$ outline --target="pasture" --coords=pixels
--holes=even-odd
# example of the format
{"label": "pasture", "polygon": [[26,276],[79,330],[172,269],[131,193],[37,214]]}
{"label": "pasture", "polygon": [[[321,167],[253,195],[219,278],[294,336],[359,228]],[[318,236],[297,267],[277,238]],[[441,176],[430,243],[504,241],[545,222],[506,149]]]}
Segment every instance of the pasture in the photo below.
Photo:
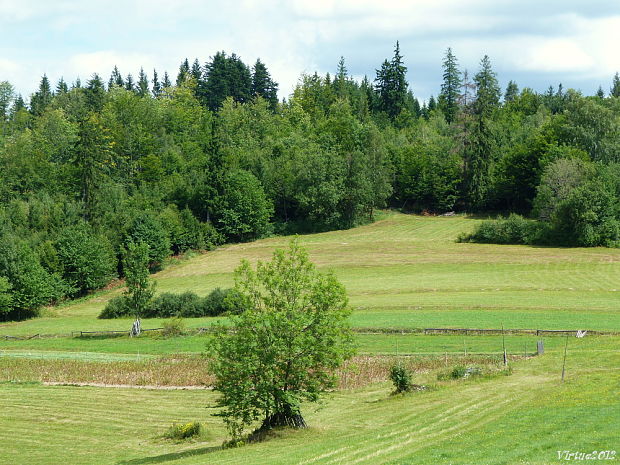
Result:
{"label": "pasture", "polygon": [[[574,249],[456,243],[456,236],[472,229],[479,220],[461,216],[442,218],[383,213],[377,222],[356,229],[303,236],[301,240],[320,269],[332,269],[348,290],[359,355],[340,374],[342,386],[318,406],[308,406],[304,412],[310,426],[306,431],[279,431],[270,440],[236,449],[220,449],[226,434],[221,420],[213,416],[215,394],[204,387],[209,381],[203,354],[209,342],[209,333],[166,338],[154,333],[135,338],[119,337],[70,338],[72,330],[129,330],[131,319],[101,320],[96,318],[107,301],[122,290],[118,287],[46,310],[42,318],[0,325],[0,335],[57,335],[27,340],[0,339],[0,464],[32,463],[137,464],[400,464],[559,464],[557,451],[620,450],[620,339],[617,335],[568,339],[567,380],[560,382],[565,337],[544,336],[546,355],[534,358],[536,335],[507,335],[505,341],[513,374],[473,380],[439,381],[436,375],[457,365],[474,364],[497,367],[502,346],[502,335],[427,335],[416,333],[371,333],[363,330],[412,329],[435,327],[620,330],[620,251],[609,248]],[[268,259],[275,247],[285,246],[288,239],[279,237],[229,246],[191,258],[175,260],[155,276],[158,291],[209,293],[215,287],[230,287],[240,259]],[[429,390],[394,396],[385,375],[387,365],[399,358],[415,368],[414,382],[427,385]],[[175,443],[161,437],[173,422],[201,421],[206,433],[191,442]],[[215,318],[185,319],[189,329],[210,326]],[[143,328],[161,327],[162,319],[143,320]],[[100,387],[45,384],[98,383]],[[171,390],[171,385],[201,389]],[[146,386],[150,389],[132,389],[128,386]]]}

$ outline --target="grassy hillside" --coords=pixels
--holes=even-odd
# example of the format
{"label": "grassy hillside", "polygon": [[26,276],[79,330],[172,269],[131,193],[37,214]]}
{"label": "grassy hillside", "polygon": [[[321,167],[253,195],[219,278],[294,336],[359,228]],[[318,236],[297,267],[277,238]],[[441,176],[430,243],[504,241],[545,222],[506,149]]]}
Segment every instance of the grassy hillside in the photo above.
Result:
{"label": "grassy hillside", "polygon": [[[355,229],[303,236],[302,243],[309,248],[311,258],[320,268],[332,268],[347,288],[353,310],[352,324],[357,327],[393,327],[408,328],[441,327],[522,328],[620,330],[620,250],[599,248],[580,249],[464,244],[454,242],[459,233],[471,230],[479,220],[461,216],[441,218],[388,213],[376,223]],[[172,265],[155,276],[158,292],[191,290],[203,295],[218,286],[224,287],[232,285],[232,272],[243,258],[252,261],[269,258],[274,248],[286,245],[288,238],[272,238],[251,243],[232,245]],[[132,323],[127,320],[97,320],[97,316],[108,300],[121,290],[97,293],[94,297],[48,310],[45,317],[22,322],[0,325],[0,334],[67,333],[74,330],[128,329]],[[210,318],[188,320],[187,325],[195,327],[209,325]],[[160,327],[161,320],[145,320],[144,327]]]}

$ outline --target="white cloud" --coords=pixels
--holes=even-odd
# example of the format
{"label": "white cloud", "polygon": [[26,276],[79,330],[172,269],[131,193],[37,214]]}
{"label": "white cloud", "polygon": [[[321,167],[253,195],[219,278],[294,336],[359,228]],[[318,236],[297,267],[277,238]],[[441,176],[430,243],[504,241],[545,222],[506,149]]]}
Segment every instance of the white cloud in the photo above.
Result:
{"label": "white cloud", "polygon": [[75,55],[68,60],[71,68],[70,75],[79,76],[83,79],[89,78],[94,73],[98,73],[105,81],[114,67],[117,66],[122,73],[127,73],[131,72],[135,78],[138,70],[142,67],[147,71],[153,68],[156,60],[151,56],[147,54],[117,52],[108,50],[88,53],[84,53]]}

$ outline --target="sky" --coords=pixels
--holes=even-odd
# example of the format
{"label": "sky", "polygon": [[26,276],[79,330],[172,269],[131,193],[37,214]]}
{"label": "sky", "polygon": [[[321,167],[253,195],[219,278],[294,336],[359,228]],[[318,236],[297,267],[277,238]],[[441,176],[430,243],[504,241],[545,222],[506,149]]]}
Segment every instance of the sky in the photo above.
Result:
{"label": "sky", "polygon": [[135,78],[142,65],[149,76],[155,67],[161,76],[166,69],[174,81],[180,62],[186,57],[205,62],[218,51],[234,52],[250,66],[260,57],[280,86],[280,97],[288,97],[302,73],[334,73],[340,56],[344,56],[349,73],[358,79],[366,75],[372,80],[384,59],[391,58],[397,39],[408,70],[408,81],[414,94],[423,101],[438,93],[442,77],[441,62],[446,49],[451,46],[461,68],[475,74],[482,56],[488,54],[503,88],[511,78],[520,86],[542,91],[559,83],[591,95],[601,86],[608,92],[614,72],[620,71],[620,0],[524,0],[514,1],[492,0],[236,0],[103,0],[0,0],[0,81],[7,80],[25,97],[34,92],[44,72],[54,84],[61,76],[71,83],[79,76],[84,83],[95,71],[107,80],[115,64],[123,74],[132,73]]}

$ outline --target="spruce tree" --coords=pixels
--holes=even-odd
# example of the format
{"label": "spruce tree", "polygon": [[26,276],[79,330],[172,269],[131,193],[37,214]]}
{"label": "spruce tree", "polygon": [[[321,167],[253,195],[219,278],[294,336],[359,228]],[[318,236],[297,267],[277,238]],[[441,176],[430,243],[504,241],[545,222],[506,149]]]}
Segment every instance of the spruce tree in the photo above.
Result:
{"label": "spruce tree", "polygon": [[187,78],[190,72],[190,68],[188,59],[186,58],[181,64],[179,68],[179,70],[176,81],[176,85],[178,86],[182,84]]}
{"label": "spruce tree", "polygon": [[452,123],[455,120],[458,109],[459,94],[461,86],[461,74],[458,68],[457,60],[452,52],[451,48],[448,48],[443,62],[443,82],[439,96],[439,107],[443,113],[448,123]]}
{"label": "spruce tree", "polygon": [[489,57],[485,55],[481,61],[479,72],[473,77],[476,85],[476,96],[472,106],[473,114],[473,126],[468,136],[464,154],[466,198],[471,209],[478,210],[485,206],[491,182],[490,178],[493,143],[489,120],[494,110],[498,106],[500,98],[500,89],[495,72],[492,69]]}
{"label": "spruce tree", "polygon": [[197,58],[196,58],[193,63],[189,75],[194,79],[196,83],[199,83],[202,79],[203,75],[202,68]]}
{"label": "spruce tree", "polygon": [[40,82],[39,88],[36,93],[32,95],[30,109],[32,113],[36,116],[40,116],[51,102],[53,96],[51,90],[49,80],[45,74],[44,74]]}
{"label": "spruce tree", "polygon": [[163,77],[162,85],[163,89],[166,89],[172,87],[172,83],[171,82],[168,74],[166,70],[164,73],[164,79]]}
{"label": "spruce tree", "polygon": [[394,55],[391,61],[385,60],[380,68],[377,72],[375,88],[377,92],[377,109],[386,113],[392,119],[396,118],[405,106],[406,97],[408,84],[405,77],[407,69],[404,65],[402,59],[400,52],[399,42],[397,40]]}
{"label": "spruce tree", "polygon": [[109,79],[108,84],[108,89],[111,89],[113,86],[124,87],[125,83],[123,78],[120,72],[117,67],[118,66],[114,66],[114,68]]}
{"label": "spruce tree", "polygon": [[88,82],[84,93],[86,98],[86,102],[88,106],[92,111],[99,112],[103,107],[105,96],[105,89],[103,81],[97,73],[95,73]]}
{"label": "spruce tree", "polygon": [[259,96],[268,101],[271,109],[275,111],[278,101],[277,94],[278,84],[272,80],[265,64],[258,58],[252,70],[252,86],[251,91],[253,96]]}
{"label": "spruce tree", "polygon": [[598,90],[597,89],[596,95],[597,97],[602,99],[605,98],[605,94],[603,89],[602,86],[599,85]]}
{"label": "spruce tree", "polygon": [[510,80],[506,88],[506,90],[504,96],[504,102],[507,103],[511,102],[518,96],[519,90],[517,85],[514,81]]}
{"label": "spruce tree", "polygon": [[129,73],[126,78],[125,81],[125,89],[130,91],[134,91],[135,93],[135,83],[131,73]]}
{"label": "spruce tree", "polygon": [[67,93],[69,89],[67,83],[63,80],[65,79],[61,77],[57,84],[55,94],[57,95],[61,95]]}
{"label": "spruce tree", "polygon": [[620,76],[618,72],[616,72],[613,78],[611,90],[610,88],[610,96],[613,97],[620,97]]}
{"label": "spruce tree", "polygon": [[148,78],[146,74],[143,69],[144,68],[141,68],[139,73],[137,86],[136,88],[137,94],[141,97],[145,97],[149,95],[149,83]]}
{"label": "spruce tree", "polygon": [[158,74],[155,68],[153,70],[152,89],[152,93],[155,98],[159,97],[161,95],[162,87],[160,81],[159,83]]}

